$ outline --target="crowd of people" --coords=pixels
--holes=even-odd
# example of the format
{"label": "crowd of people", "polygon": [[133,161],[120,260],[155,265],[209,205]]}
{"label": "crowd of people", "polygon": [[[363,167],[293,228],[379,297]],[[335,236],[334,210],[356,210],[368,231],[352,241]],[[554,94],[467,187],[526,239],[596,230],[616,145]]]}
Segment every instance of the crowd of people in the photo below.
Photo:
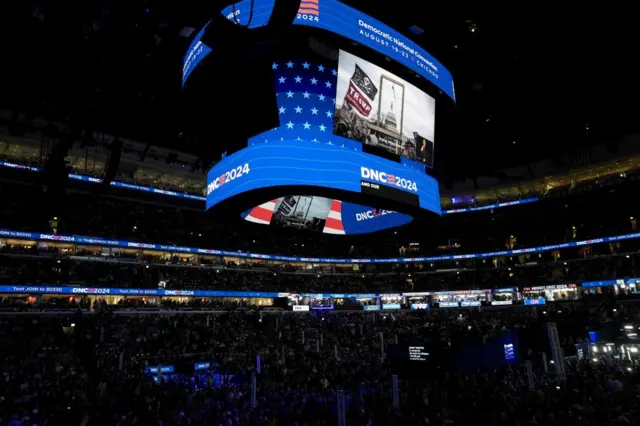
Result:
{"label": "crowd of people", "polygon": [[136,191],[118,190],[116,199],[104,196],[98,197],[93,194],[71,193],[61,206],[54,222],[51,217],[44,218],[38,204],[42,194],[42,188],[32,185],[12,183],[0,185],[0,196],[4,201],[0,207],[0,223],[3,229],[39,232],[55,232],[68,235],[83,235],[143,242],[174,244],[185,246],[311,257],[390,257],[459,254],[533,247],[572,241],[632,233],[637,229],[635,207],[624,201],[637,197],[638,185],[630,177],[612,188],[607,186],[571,196],[543,200],[535,203],[486,211],[448,215],[376,234],[344,238],[316,233],[276,228],[248,223],[239,217],[210,218],[199,201],[189,206],[175,204],[176,200],[166,197],[151,203],[136,202]]}
{"label": "crowd of people", "polygon": [[[347,425],[633,425],[639,421],[636,364],[626,359],[577,359],[574,345],[587,339],[589,328],[604,322],[617,326],[637,320],[640,311],[632,304],[611,306],[546,308],[492,311],[396,312],[392,314],[342,313],[326,314],[262,313],[249,309],[234,309],[216,314],[183,314],[121,315],[100,308],[91,313],[62,316],[0,317],[0,343],[4,355],[0,361],[4,377],[0,393],[0,425],[22,426],[66,424],[97,425],[339,425],[338,391],[343,391]],[[517,363],[489,369],[478,366],[465,369],[453,361],[470,346],[514,332],[519,334]],[[550,350],[542,330],[548,320],[556,321],[567,360],[567,380],[559,380],[552,367],[545,374],[539,353]],[[395,361],[394,347],[419,340],[432,351],[428,366],[411,366],[411,375]],[[533,366],[533,389],[522,364],[529,360]],[[173,372],[146,372],[150,366],[174,366]],[[206,362],[207,369],[198,372],[183,366]],[[393,375],[400,376],[396,401],[393,390]],[[252,400],[252,378],[256,376],[255,404]]]}
{"label": "crowd of people", "polygon": [[[142,298],[122,298],[114,305],[84,297],[0,297],[0,382],[0,426],[109,425],[323,426],[328,425],[485,425],[489,426],[596,425],[624,426],[640,424],[638,362],[621,348],[636,341],[615,331],[640,322],[640,310],[633,301],[599,295],[540,307],[510,306],[506,308],[442,309],[369,313],[347,309],[306,313],[283,312],[277,305],[265,308],[240,300],[166,298],[149,304]],[[43,187],[33,183],[0,184],[0,228],[7,229],[296,256],[349,258],[448,255],[533,247],[636,232],[635,206],[627,201],[639,196],[635,176],[628,176],[611,186],[607,183],[565,194],[550,193],[537,203],[469,214],[454,214],[370,236],[345,238],[258,226],[235,218],[211,219],[196,202],[176,202],[170,196],[147,203],[137,202],[135,192],[68,191],[53,216],[39,206]],[[56,243],[33,243],[3,237],[0,241],[0,285],[108,287],[158,289],[292,292],[387,293],[534,286],[639,276],[636,266],[640,248],[634,239],[610,244],[589,244],[568,249],[482,259],[459,259],[440,262],[346,265],[274,263],[236,258]],[[607,330],[616,356],[576,349],[590,338],[589,332]],[[556,322],[565,359],[553,358],[545,324]],[[514,357],[496,356],[482,351],[505,338],[513,339]],[[428,353],[426,362],[404,359],[409,344]],[[567,367],[564,375],[543,360],[542,353]]]}
{"label": "crowd of people", "polygon": [[[633,137],[617,142],[632,114],[612,110],[593,123],[597,105],[612,106],[611,97],[591,92],[578,109],[565,104],[567,127],[550,108],[548,136],[559,146],[536,151],[556,156],[547,168],[522,157],[532,181],[520,182],[525,172],[499,172],[483,177],[491,168],[483,158],[462,159],[438,178],[450,190],[453,178],[469,176],[469,204],[445,204],[448,210],[533,196],[540,200],[525,205],[420,218],[405,226],[368,235],[340,236],[260,225],[244,221],[237,212],[206,213],[203,201],[106,185],[111,180],[200,195],[206,191],[205,169],[226,150],[242,141],[251,127],[219,122],[237,116],[235,95],[212,121],[204,104],[179,90],[176,62],[192,42],[201,60],[204,56],[193,41],[194,5],[143,1],[125,2],[16,2],[5,50],[10,76],[0,92],[0,160],[13,163],[0,166],[0,229],[41,234],[39,238],[1,234],[0,245],[0,426],[465,426],[640,426],[640,305],[626,284],[640,277],[640,237],[603,244],[599,238],[639,232],[635,200],[640,196]],[[501,96],[516,85],[501,86],[462,72],[463,129],[441,134],[454,142],[480,123],[477,145],[488,135],[516,134],[517,150],[494,148],[516,158],[530,151],[531,132],[500,107]],[[462,22],[456,14],[442,24],[456,40],[456,68],[476,60],[463,52],[485,52],[512,71],[511,81],[520,81],[518,68],[535,68],[525,32],[510,31],[510,50],[517,61],[504,60],[490,45],[495,39],[487,20]],[[59,238],[70,235],[187,247],[313,258],[361,259],[458,255],[455,259],[414,262],[275,263],[255,258],[150,250],[143,244],[84,245]],[[377,293],[375,297],[198,297],[188,290],[265,291],[277,293]],[[466,307],[456,294],[400,296],[393,293],[502,288],[507,292],[477,292],[501,304]],[[577,247],[468,259],[460,255],[539,247],[589,240]],[[529,288],[535,307],[522,303],[524,288],[558,284],[554,293]],[[243,66],[247,76],[258,77],[263,51]],[[556,63],[553,72],[581,83],[576,71]],[[623,279],[614,286],[580,286],[585,281]],[[67,178],[69,172],[103,179],[102,184]],[[311,55],[331,53],[323,43],[314,41]],[[225,52],[227,70],[242,52]],[[270,47],[279,46],[280,31],[270,33]],[[273,12],[274,21],[288,14],[280,5]],[[502,187],[484,189],[483,181],[501,182]],[[220,140],[225,144],[210,144],[212,127]],[[289,312],[294,301],[309,312]],[[154,291],[104,291],[103,287]],[[546,171],[559,169],[567,174],[549,177]],[[203,30],[195,40],[216,38]],[[313,218],[314,228],[322,229],[323,218]],[[575,93],[580,85],[568,85],[565,93]],[[448,50],[446,36],[436,50]],[[336,301],[336,310],[309,309],[326,307]],[[606,145],[595,144],[608,132]],[[253,19],[253,0],[247,26]]]}
{"label": "crowd of people", "polygon": [[[435,309],[430,311],[285,313],[272,305],[268,310],[240,301],[211,299],[164,300],[148,308],[142,298],[122,299],[117,306],[76,297],[44,298],[34,303],[44,312],[17,312],[24,298],[0,299],[0,365],[4,380],[0,390],[0,426],[71,425],[220,425],[264,425],[319,426],[340,424],[342,417],[348,425],[476,425],[505,426],[576,425],[640,425],[637,362],[619,350],[629,337],[612,334],[617,356],[578,352],[575,346],[587,341],[590,330],[620,330],[639,320],[640,311],[632,301],[587,296],[578,301],[535,307],[513,306],[506,309]],[[5,239],[0,247],[0,285],[36,285],[291,292],[402,292],[526,286],[637,276],[638,246],[634,240],[494,259],[469,259],[438,263],[354,266],[274,264],[208,256],[171,255],[140,250],[103,250],[97,247],[26,243]],[[51,232],[294,255],[397,256],[410,231],[400,229],[378,237],[375,247],[365,239],[344,244],[299,232],[283,245],[283,236],[263,232],[264,228],[209,223],[203,213],[187,208],[77,195],[63,216],[49,222]],[[442,218],[443,229],[453,237],[439,253],[467,252],[532,246],[635,231],[632,207],[600,190],[588,199],[546,201],[526,207],[542,216],[540,222],[521,221],[517,209]],[[1,185],[7,204],[0,205],[2,228],[42,232],[40,219],[12,214],[21,207],[21,191]],[[543,352],[552,360],[546,322],[556,321],[566,364],[566,378],[556,374],[554,365],[544,365]],[[515,336],[514,360],[477,355],[505,336]],[[430,355],[426,362],[417,364],[399,355],[409,344],[422,346]],[[431,251],[430,247],[406,250],[407,256]],[[635,188],[618,187],[633,196]],[[523,366],[531,360],[531,376]]]}
{"label": "crowd of people", "polygon": [[[254,259],[248,260],[202,255],[185,255],[127,249],[116,249],[87,246],[61,247],[55,244],[24,245],[18,240],[0,239],[0,284],[61,285],[155,288],[163,281],[168,288],[285,291],[357,291],[452,290],[459,288],[493,288],[505,286],[532,286],[551,283],[577,282],[638,276],[636,259],[639,247],[636,239],[607,244],[588,244],[560,250],[480,259],[463,259],[418,263],[365,264],[356,269],[351,265],[316,265],[272,264]],[[403,228],[374,236],[375,244],[365,237],[345,240],[302,232],[288,233],[280,228],[271,234],[268,227],[241,223],[237,226],[211,221],[203,212],[181,207],[147,204],[105,197],[94,197],[76,194],[64,216],[48,222],[52,232],[207,248],[237,249],[261,253],[358,257],[363,254],[377,257],[394,256],[418,256],[426,253],[437,254],[423,244],[407,246],[406,242],[421,240],[423,232]],[[637,187],[616,185],[616,198],[607,190],[593,191],[583,198],[543,201],[526,206],[503,208],[496,211],[447,216],[438,220],[444,232],[452,232],[452,238],[436,253],[450,255],[492,249],[520,248],[637,231],[633,205],[624,201],[633,198]],[[30,212],[37,211],[37,187],[26,185],[3,185],[0,189],[0,225],[5,229],[41,232],[47,229]],[[485,235],[501,235],[499,241]],[[538,216],[536,221],[521,219]]]}
{"label": "crowd of people", "polygon": [[232,290],[241,291],[382,293],[387,292],[452,290],[461,289],[483,289],[505,287],[522,287],[614,279],[639,276],[637,242],[628,240],[622,253],[576,258],[560,257],[554,260],[553,255],[546,253],[544,257],[535,254],[518,258],[505,258],[507,264],[494,263],[490,260],[471,260],[452,262],[448,265],[434,264],[408,264],[395,267],[368,265],[357,270],[352,267],[334,268],[326,265],[307,267],[300,265],[225,262],[221,259],[205,259],[196,262],[193,258],[152,256],[127,253],[96,255],[79,251],[65,253],[46,247],[0,246],[0,285],[120,287],[129,288],[164,288],[186,290]]}

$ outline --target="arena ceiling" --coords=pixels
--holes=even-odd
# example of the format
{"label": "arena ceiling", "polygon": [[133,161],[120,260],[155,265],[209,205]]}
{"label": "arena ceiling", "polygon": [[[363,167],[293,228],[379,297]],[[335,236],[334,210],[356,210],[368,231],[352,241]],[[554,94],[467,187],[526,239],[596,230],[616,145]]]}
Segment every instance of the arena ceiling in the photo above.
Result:
{"label": "arena ceiling", "polygon": [[[581,9],[564,12],[537,3],[534,10],[523,6],[511,11],[496,7],[472,9],[458,5],[428,8],[419,1],[370,2],[351,0],[347,2],[407,34],[413,24],[425,31],[412,37],[450,69],[456,83],[457,113],[450,125],[454,128],[446,160],[447,179],[470,176],[554,156],[562,152],[578,150],[595,142],[612,141],[640,130],[638,99],[640,92],[634,63],[636,48],[632,22],[623,22],[623,12],[610,20],[602,10]],[[182,101],[180,85],[181,62],[189,40],[180,32],[203,25],[216,7],[210,1],[116,0],[49,2],[31,0],[14,5],[15,9],[3,15],[2,51],[9,76],[1,81],[0,106],[62,122],[68,120],[138,140],[197,153],[203,141],[191,139],[184,123],[189,111]]]}

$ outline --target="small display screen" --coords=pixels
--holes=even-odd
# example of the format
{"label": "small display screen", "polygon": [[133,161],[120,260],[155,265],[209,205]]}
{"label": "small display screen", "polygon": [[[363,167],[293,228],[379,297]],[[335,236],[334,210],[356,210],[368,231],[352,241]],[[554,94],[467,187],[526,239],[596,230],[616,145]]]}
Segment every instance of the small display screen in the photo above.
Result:
{"label": "small display screen", "polygon": [[426,361],[429,356],[429,354],[424,346],[408,346],[408,350],[409,358],[410,361],[419,361],[421,362]]}
{"label": "small display screen", "polygon": [[475,197],[471,196],[454,196],[456,197],[451,197],[451,201],[453,205],[466,204],[474,204],[475,202]]}

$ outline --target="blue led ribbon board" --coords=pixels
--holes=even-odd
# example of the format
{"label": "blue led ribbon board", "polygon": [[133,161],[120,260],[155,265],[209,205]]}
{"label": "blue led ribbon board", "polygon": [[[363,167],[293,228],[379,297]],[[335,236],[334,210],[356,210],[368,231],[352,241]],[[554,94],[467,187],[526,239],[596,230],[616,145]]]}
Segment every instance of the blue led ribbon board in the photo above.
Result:
{"label": "blue led ribbon board", "polygon": [[[412,70],[432,83],[455,101],[455,90],[451,73],[436,59],[410,39],[387,25],[366,14],[335,0],[303,0],[292,24],[316,28],[333,33],[370,48]],[[222,15],[236,23],[252,29],[268,25],[276,0],[242,0],[221,10]],[[197,64],[212,51],[211,47],[205,45],[196,47],[203,35],[199,32],[188,50],[183,66],[183,86]],[[250,12],[253,4],[253,13]]]}

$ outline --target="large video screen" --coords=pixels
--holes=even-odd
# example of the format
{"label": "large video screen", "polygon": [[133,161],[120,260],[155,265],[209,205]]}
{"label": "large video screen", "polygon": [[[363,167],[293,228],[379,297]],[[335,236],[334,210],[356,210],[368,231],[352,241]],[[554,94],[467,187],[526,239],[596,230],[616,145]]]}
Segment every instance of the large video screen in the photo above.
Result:
{"label": "large video screen", "polygon": [[334,124],[334,133],[409,159],[418,161],[433,168],[435,123],[435,99],[408,82],[380,67],[347,52],[341,50],[339,54],[339,63],[336,94],[336,106]]}
{"label": "large video screen", "polygon": [[[336,91],[338,84],[338,63],[327,61],[321,63],[304,60],[287,59],[273,62],[272,67],[274,74],[276,93],[276,101],[280,122],[278,127],[249,138],[249,146],[273,141],[309,141],[322,144],[337,144],[350,149],[363,150],[363,142],[353,137],[353,133],[345,132],[347,137],[334,133],[336,109],[336,104],[341,104],[336,97]],[[434,144],[428,144],[426,142],[418,144],[418,156],[404,156],[404,165],[424,173],[426,163],[421,161],[420,158],[430,159],[428,155],[421,155],[422,152],[433,152],[427,149]],[[380,156],[384,156],[382,151],[378,149],[364,150]],[[407,142],[408,146],[414,146],[415,142]],[[393,94],[393,90],[387,88],[388,92]],[[419,130],[426,134],[430,133],[425,130]],[[412,109],[404,106],[403,109]],[[373,137],[376,131],[372,130]],[[423,151],[419,150],[424,146]]]}
{"label": "large video screen", "polygon": [[[209,171],[207,183],[207,209],[237,194],[262,188],[282,186],[304,186],[330,188],[389,200],[441,214],[439,194],[437,181],[425,173],[425,163],[411,159],[407,156],[391,159],[364,149],[365,145],[359,141],[333,134],[338,68],[336,63],[320,63],[299,59],[288,59],[272,62],[276,91],[276,100],[280,121],[278,127],[249,138],[247,148],[224,158]],[[282,196],[296,194],[278,194]]]}
{"label": "large video screen", "polygon": [[[409,38],[372,17],[337,0],[303,0],[300,4],[300,8],[293,21],[293,25],[309,26],[337,34],[376,51],[394,60],[412,70],[428,80],[455,101],[455,91],[451,73],[436,59]],[[268,24],[272,14],[275,0],[242,0],[224,8],[221,12],[227,19],[249,28],[257,28]],[[194,61],[191,66],[185,66],[189,58],[185,57],[185,65],[183,72],[183,86],[196,64]],[[207,49],[202,53],[202,57],[208,55],[212,50],[206,45]],[[189,50],[193,49],[193,43]]]}
{"label": "large video screen", "polygon": [[333,199],[316,196],[291,195],[264,203],[242,214],[245,220],[255,223],[293,229],[319,232],[338,235],[351,235],[375,232],[404,225],[412,220],[411,216],[393,211],[368,207]]}
{"label": "large video screen", "polygon": [[414,207],[419,207],[441,215],[441,211],[438,184],[435,179],[411,166],[412,161],[402,158],[400,163],[362,152],[362,144],[334,135],[331,140],[324,142],[303,139],[299,137],[282,138],[277,137],[251,143],[249,147],[225,157],[208,172],[206,205],[208,209],[229,198],[244,192],[281,186],[305,186],[339,190],[387,199]]}

